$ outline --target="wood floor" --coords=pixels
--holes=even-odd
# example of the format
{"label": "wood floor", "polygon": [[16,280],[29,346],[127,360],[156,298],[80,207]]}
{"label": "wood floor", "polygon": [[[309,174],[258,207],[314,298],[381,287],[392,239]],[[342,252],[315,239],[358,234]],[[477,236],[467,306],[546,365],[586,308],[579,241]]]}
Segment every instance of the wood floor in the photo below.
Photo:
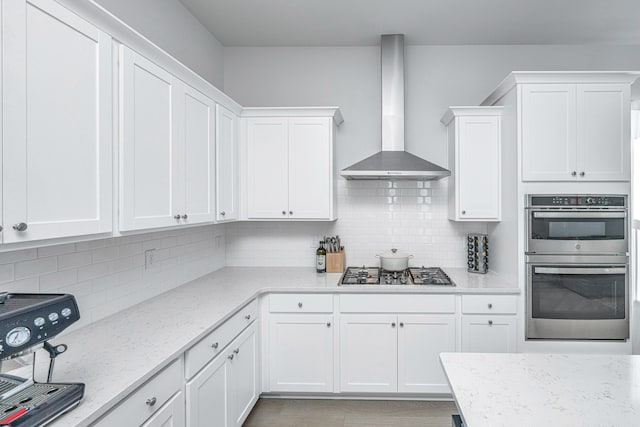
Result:
{"label": "wood floor", "polygon": [[391,427],[451,427],[451,415],[457,412],[454,402],[396,401],[336,400],[301,400],[279,399],[260,399],[242,427]]}

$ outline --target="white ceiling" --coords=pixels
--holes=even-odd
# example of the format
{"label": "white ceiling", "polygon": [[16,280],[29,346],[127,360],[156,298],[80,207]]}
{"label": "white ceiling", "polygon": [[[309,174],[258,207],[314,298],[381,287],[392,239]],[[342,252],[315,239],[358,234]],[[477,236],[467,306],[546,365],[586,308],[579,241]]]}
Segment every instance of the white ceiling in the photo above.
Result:
{"label": "white ceiling", "polygon": [[380,33],[405,33],[407,45],[473,44],[640,44],[640,0],[180,0],[224,46],[349,46],[378,45]]}

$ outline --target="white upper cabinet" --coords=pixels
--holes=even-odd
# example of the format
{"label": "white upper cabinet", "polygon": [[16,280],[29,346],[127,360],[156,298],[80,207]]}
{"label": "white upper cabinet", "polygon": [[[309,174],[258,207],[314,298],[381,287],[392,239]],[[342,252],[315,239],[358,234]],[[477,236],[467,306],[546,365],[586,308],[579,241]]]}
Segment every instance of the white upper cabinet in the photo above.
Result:
{"label": "white upper cabinet", "polygon": [[524,181],[626,181],[630,179],[630,85],[626,83],[600,84],[594,83],[536,84],[522,84],[521,100],[522,176]]}
{"label": "white upper cabinet", "polygon": [[247,213],[248,219],[326,220],[336,219],[335,206],[334,153],[335,125],[343,122],[339,110],[332,108],[324,109],[245,109],[242,116],[246,117]]}
{"label": "white upper cabinet", "polygon": [[174,159],[178,159],[174,181],[179,184],[175,194],[176,198],[176,206],[175,213],[181,215],[181,223],[191,223],[212,222],[215,218],[215,103],[210,99],[184,83],[180,82],[175,86],[179,89],[176,94],[175,119],[174,127],[177,133],[178,149],[174,155]]}
{"label": "white upper cabinet", "polygon": [[124,231],[214,221],[215,103],[124,45],[121,49],[121,99],[120,196],[120,229]]}
{"label": "white upper cabinet", "polygon": [[441,120],[447,126],[448,144],[451,174],[449,181],[449,219],[456,221],[499,221],[501,217],[501,123],[502,107],[451,107]]}
{"label": "white upper cabinet", "polygon": [[238,116],[226,108],[218,104],[216,108],[216,204],[216,221],[223,221],[234,220],[238,219],[239,200],[238,145]]}
{"label": "white upper cabinet", "polygon": [[3,243],[110,232],[112,228],[112,63],[111,38],[58,3],[46,0],[10,0],[2,3],[3,11],[2,35],[3,89],[2,187]]}

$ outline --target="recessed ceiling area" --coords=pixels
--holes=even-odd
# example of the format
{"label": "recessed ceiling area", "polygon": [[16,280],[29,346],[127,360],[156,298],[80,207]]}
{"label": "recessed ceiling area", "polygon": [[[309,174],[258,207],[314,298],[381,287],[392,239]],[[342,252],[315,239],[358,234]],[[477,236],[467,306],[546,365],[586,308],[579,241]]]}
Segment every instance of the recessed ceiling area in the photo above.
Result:
{"label": "recessed ceiling area", "polygon": [[402,33],[406,35],[406,44],[418,45],[521,44],[640,44],[640,0],[314,0],[180,0],[203,25],[225,46],[356,46],[379,45],[379,34]]}

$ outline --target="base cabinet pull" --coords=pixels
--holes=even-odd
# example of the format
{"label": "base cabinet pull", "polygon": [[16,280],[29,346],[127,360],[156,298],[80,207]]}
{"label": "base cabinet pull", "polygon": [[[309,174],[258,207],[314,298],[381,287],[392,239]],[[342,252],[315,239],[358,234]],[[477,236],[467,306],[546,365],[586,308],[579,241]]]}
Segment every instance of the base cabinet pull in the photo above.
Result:
{"label": "base cabinet pull", "polygon": [[146,400],[146,405],[152,407],[156,404],[157,400],[156,397],[152,397]]}
{"label": "base cabinet pull", "polygon": [[15,224],[13,225],[13,229],[20,232],[27,230],[28,226],[26,223],[22,222],[21,223]]}
{"label": "base cabinet pull", "polygon": [[493,325],[493,321],[491,320],[489,320],[488,323],[489,326],[492,326]]}
{"label": "base cabinet pull", "polygon": [[211,346],[214,350],[218,348],[219,347],[219,343],[217,342],[213,343]]}

